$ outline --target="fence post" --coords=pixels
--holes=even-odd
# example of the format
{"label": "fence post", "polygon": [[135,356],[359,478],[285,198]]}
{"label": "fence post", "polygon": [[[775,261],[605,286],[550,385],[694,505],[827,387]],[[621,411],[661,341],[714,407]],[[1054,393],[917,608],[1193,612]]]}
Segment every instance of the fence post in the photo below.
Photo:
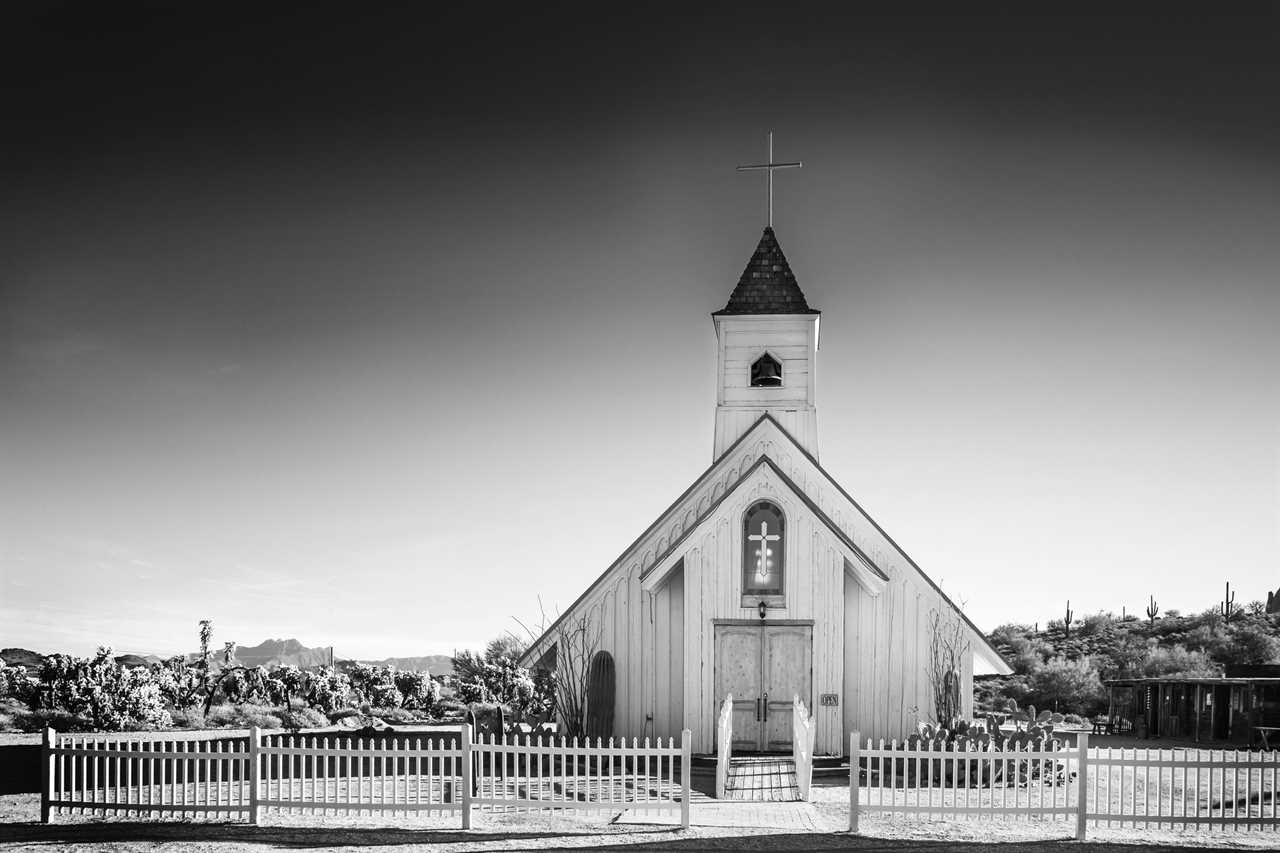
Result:
{"label": "fence post", "polygon": [[681,738],[681,779],[682,789],[681,812],[681,826],[686,829],[690,827],[691,771],[691,729],[682,729]]}
{"label": "fence post", "polygon": [[260,775],[260,750],[261,733],[258,726],[251,726],[249,732],[249,807],[248,822],[255,826],[258,822]]}
{"label": "fence post", "polygon": [[849,802],[849,833],[857,833],[859,828],[859,796],[860,774],[860,733],[855,730],[850,734],[850,759]]}
{"label": "fence post", "polygon": [[1077,841],[1084,841],[1086,837],[1087,813],[1087,784],[1088,762],[1088,746],[1089,734],[1081,731],[1077,736],[1077,746],[1079,754],[1078,765],[1078,799],[1076,837]]}
{"label": "fence post", "polygon": [[461,823],[462,829],[471,829],[472,794],[473,790],[474,772],[471,745],[472,729],[469,723],[464,722],[461,726],[460,742],[462,771],[461,786],[462,791],[461,808]]}
{"label": "fence post", "polygon": [[41,791],[41,823],[49,823],[51,810],[50,802],[54,799],[54,766],[55,759],[52,750],[56,743],[56,732],[50,727],[46,727],[43,732],[42,743],[41,774],[42,778]]}

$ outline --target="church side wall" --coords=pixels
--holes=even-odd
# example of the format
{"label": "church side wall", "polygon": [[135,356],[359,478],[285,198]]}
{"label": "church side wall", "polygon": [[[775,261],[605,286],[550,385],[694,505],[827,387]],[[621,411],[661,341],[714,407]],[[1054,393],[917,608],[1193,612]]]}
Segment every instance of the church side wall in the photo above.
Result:
{"label": "church side wall", "polygon": [[[851,577],[846,577],[843,597],[845,632],[844,660],[846,669],[843,722],[846,733],[857,729],[863,738],[901,738],[915,731],[917,721],[934,719],[933,694],[929,675],[932,613],[936,611],[953,620],[952,610],[934,590],[904,577],[890,583],[878,597],[869,596]],[[961,681],[962,714],[972,715],[973,654],[962,656]]]}

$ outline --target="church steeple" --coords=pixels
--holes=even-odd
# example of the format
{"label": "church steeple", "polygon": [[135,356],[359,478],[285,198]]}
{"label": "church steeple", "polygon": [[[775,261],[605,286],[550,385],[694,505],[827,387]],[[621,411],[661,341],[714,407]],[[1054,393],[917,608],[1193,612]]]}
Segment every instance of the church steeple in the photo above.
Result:
{"label": "church steeple", "polygon": [[771,226],[765,228],[759,243],[723,310],[714,313],[718,315],[743,314],[815,314],[820,313],[809,307]]}
{"label": "church steeple", "polygon": [[718,339],[718,384],[714,458],[718,458],[766,412],[772,416],[811,454],[817,457],[816,396],[816,360],[820,312],[809,306],[771,227],[766,227],[758,245],[724,308],[712,314]]}

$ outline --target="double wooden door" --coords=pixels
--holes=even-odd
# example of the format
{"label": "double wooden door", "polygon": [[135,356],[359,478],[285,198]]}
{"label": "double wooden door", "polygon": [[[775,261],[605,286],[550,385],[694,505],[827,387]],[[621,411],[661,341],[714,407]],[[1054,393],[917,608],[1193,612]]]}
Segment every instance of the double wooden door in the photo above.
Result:
{"label": "double wooden door", "polygon": [[714,719],[718,719],[720,707],[727,695],[733,695],[733,721],[732,750],[740,752],[786,752],[792,748],[793,698],[798,694],[807,706],[811,706],[812,625],[762,624],[715,625],[715,680],[716,702]]}

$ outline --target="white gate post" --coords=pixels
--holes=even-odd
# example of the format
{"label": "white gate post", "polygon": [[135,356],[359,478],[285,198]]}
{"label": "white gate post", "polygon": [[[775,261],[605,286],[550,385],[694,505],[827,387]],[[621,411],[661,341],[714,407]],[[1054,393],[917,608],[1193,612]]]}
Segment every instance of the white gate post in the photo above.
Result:
{"label": "white gate post", "polygon": [[687,829],[690,825],[691,775],[691,730],[683,728],[681,736],[681,781],[682,789],[681,812],[681,823],[683,828]]}
{"label": "white gate post", "polygon": [[1078,767],[1078,794],[1076,840],[1081,841],[1086,839],[1087,810],[1087,784],[1088,762],[1088,746],[1089,734],[1085,732],[1080,732],[1077,737],[1077,747],[1079,752]]}
{"label": "white gate post", "polygon": [[849,817],[849,833],[858,833],[859,815],[860,756],[859,743],[861,734],[855,730],[850,734],[850,744]]}
{"label": "white gate post", "polygon": [[258,823],[260,775],[260,754],[259,754],[261,734],[258,726],[251,726],[249,732],[249,805],[248,822],[255,825]]}
{"label": "white gate post", "polygon": [[54,799],[55,769],[55,758],[52,751],[56,743],[56,732],[50,727],[46,727],[43,733],[42,744],[41,772],[42,776],[41,795],[41,823],[49,823],[51,810],[50,802]]}
{"label": "white gate post", "polygon": [[474,773],[471,745],[472,731],[469,723],[463,722],[461,728],[460,738],[462,771],[461,778],[461,786],[462,792],[461,807],[462,829],[471,829],[472,789]]}

